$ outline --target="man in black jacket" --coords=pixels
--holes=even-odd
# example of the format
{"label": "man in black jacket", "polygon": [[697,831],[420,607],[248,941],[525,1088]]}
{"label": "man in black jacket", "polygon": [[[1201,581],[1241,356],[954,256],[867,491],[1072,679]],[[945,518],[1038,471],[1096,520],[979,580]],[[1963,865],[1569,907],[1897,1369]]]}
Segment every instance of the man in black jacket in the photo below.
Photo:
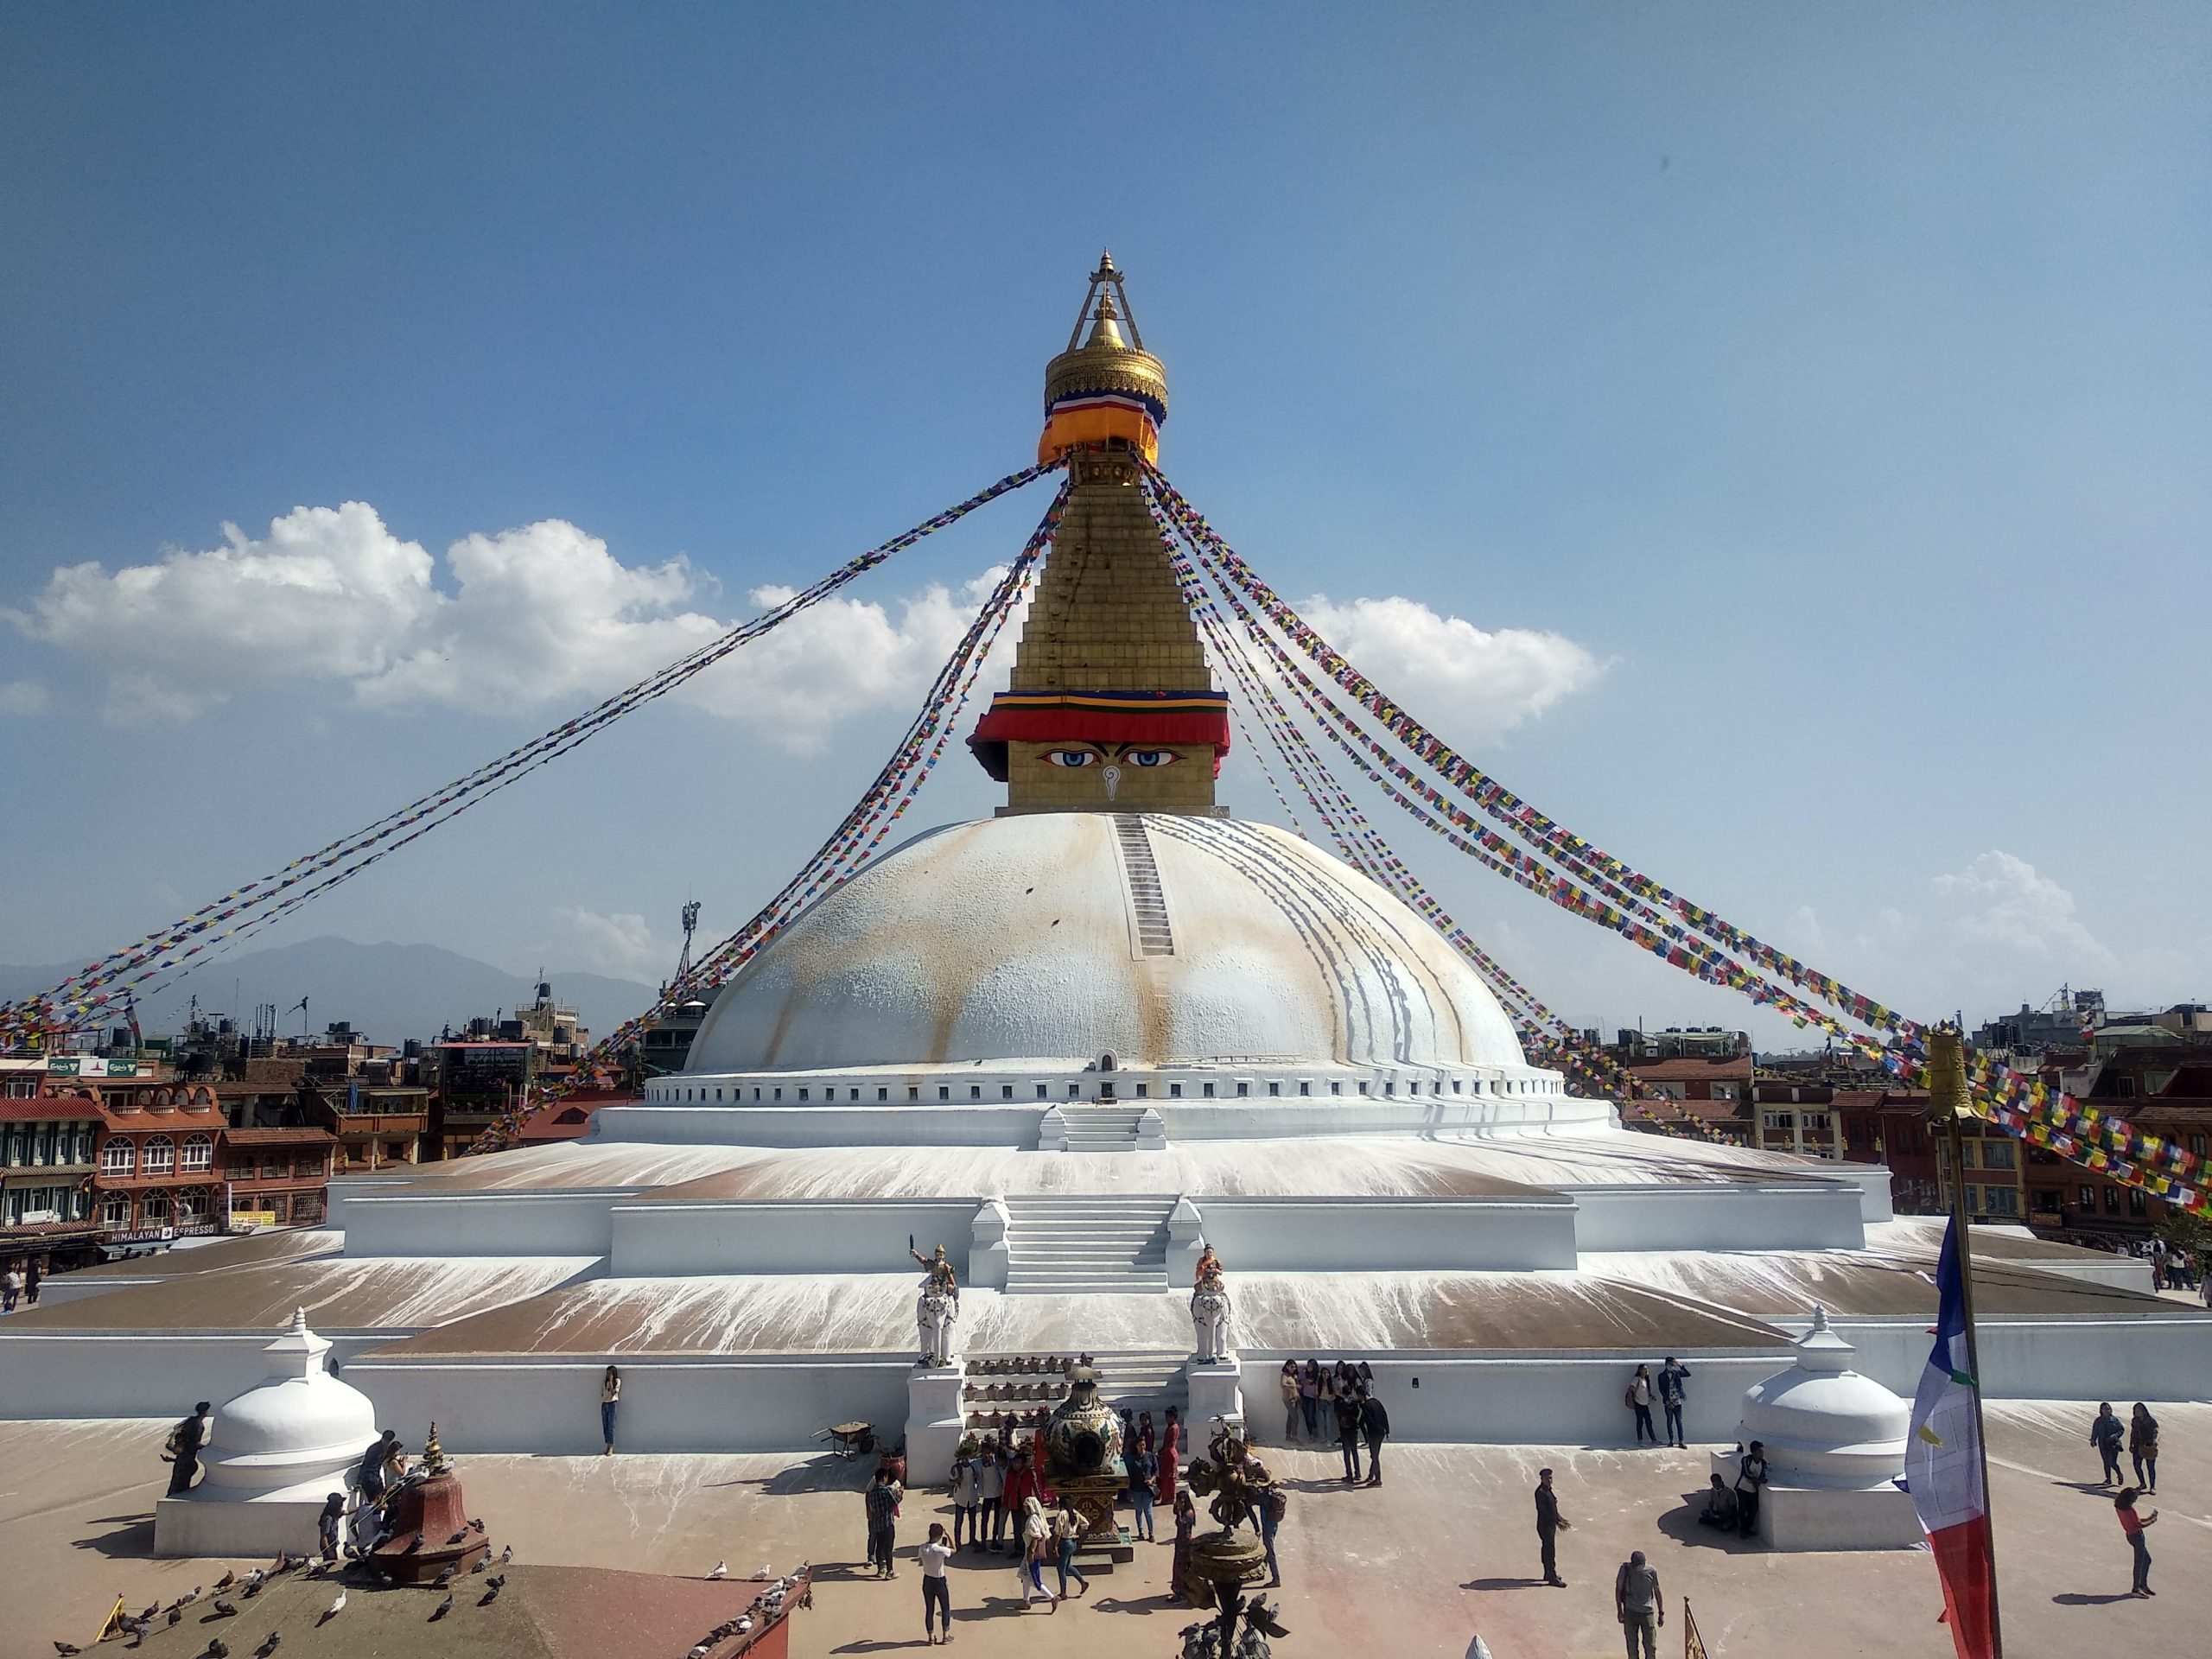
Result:
{"label": "man in black jacket", "polygon": [[167,1495],[174,1497],[188,1491],[199,1471],[199,1453],[207,1442],[211,1402],[196,1402],[191,1415],[177,1423],[169,1440],[174,1459]]}
{"label": "man in black jacket", "polygon": [[1571,1529],[1570,1523],[1560,1515],[1553,1485],[1553,1470],[1548,1467],[1540,1471],[1539,1484],[1534,1493],[1544,1585],[1565,1588],[1565,1581],[1556,1573],[1555,1538],[1558,1530]]}
{"label": "man in black jacket", "polygon": [[1381,1484],[1380,1454],[1382,1444],[1389,1431],[1389,1423],[1387,1412],[1377,1396],[1369,1392],[1361,1399],[1361,1424],[1368,1451],[1369,1471],[1365,1484],[1371,1486]]}

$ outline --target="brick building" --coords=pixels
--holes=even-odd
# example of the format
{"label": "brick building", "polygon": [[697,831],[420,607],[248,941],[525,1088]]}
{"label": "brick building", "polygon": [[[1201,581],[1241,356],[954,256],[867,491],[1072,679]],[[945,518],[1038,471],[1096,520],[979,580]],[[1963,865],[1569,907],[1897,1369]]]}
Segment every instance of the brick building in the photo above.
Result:
{"label": "brick building", "polygon": [[101,1123],[93,1193],[101,1242],[107,1245],[153,1243],[218,1231],[223,1224],[217,1143],[227,1125],[212,1084],[167,1085],[117,1095],[98,1105]]}
{"label": "brick building", "polygon": [[1840,1160],[1846,1156],[1846,1143],[1834,1103],[1835,1089],[1828,1084],[1760,1078],[1751,1084],[1751,1110],[1755,1113],[1758,1128],[1755,1145],[1763,1149]]}
{"label": "brick building", "polygon": [[24,1093],[0,1096],[0,1266],[13,1264],[40,1274],[97,1260],[98,1224],[92,1189],[101,1121],[98,1106],[81,1096]]}
{"label": "brick building", "polygon": [[266,1128],[226,1128],[222,1134],[222,1167],[228,1207],[227,1221],[233,1226],[247,1222],[265,1226],[313,1225],[323,1222],[332,1160],[339,1144],[336,1137],[322,1128],[297,1127]]}
{"label": "brick building", "polygon": [[[1624,1059],[1624,1067],[1649,1090],[1677,1103],[1680,1116],[1694,1118],[1714,1135],[1737,1145],[1754,1145],[1754,1123],[1750,1107],[1754,1061],[1747,1052],[1679,1054],[1665,1058]],[[1661,1127],[1674,1120],[1674,1115],[1632,1102],[1623,1112],[1624,1125],[1630,1128]],[[1630,1047],[1632,1033],[1623,1032],[1621,1043],[1610,1051],[1618,1058],[1637,1050]]]}
{"label": "brick building", "polygon": [[1940,1160],[1926,1122],[1929,1098],[1924,1090],[1899,1089],[1838,1089],[1834,1091],[1831,1103],[1840,1128],[1846,1160],[1882,1165],[1891,1170],[1891,1203],[1898,1214],[1933,1215],[1944,1212],[1946,1202],[1940,1174]]}
{"label": "brick building", "polygon": [[[2101,1040],[2098,1052],[2073,1069],[2046,1071],[2044,1080],[2125,1119],[2137,1128],[2167,1139],[2202,1158],[2212,1143],[2212,1052],[2198,1043],[2128,1044],[2107,1052]],[[2168,1213],[2164,1201],[2066,1160],[2033,1150],[2026,1172],[2027,1208],[2031,1221],[2044,1230],[2128,1242],[2146,1236]]]}

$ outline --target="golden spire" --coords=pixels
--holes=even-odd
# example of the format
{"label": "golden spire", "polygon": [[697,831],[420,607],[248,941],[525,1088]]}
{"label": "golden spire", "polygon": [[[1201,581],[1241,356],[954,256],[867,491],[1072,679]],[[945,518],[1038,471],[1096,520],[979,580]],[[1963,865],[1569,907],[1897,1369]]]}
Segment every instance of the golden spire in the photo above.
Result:
{"label": "golden spire", "polygon": [[1166,418],[1167,396],[1164,364],[1145,351],[1121,272],[1108,252],[1103,251],[1064,351],[1048,364],[1046,380],[1046,428],[1039,444],[1039,460],[1051,460],[1080,448],[1119,448],[1136,450],[1147,461],[1157,461],[1160,427]]}

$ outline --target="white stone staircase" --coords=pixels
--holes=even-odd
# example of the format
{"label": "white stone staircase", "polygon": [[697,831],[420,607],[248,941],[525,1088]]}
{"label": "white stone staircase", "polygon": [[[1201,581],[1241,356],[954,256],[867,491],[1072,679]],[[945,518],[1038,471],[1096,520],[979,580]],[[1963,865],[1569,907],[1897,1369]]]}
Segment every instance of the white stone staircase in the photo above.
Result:
{"label": "white stone staircase", "polygon": [[1071,1152],[1116,1152],[1135,1149],[1139,1121],[1148,1107],[1143,1102],[1132,1105],[1116,1103],[1071,1104],[1061,1109],[1066,1126],[1066,1149]]}
{"label": "white stone staircase", "polygon": [[1067,1294],[1165,1291],[1168,1217],[1175,1202],[1173,1195],[1007,1195],[1008,1264],[1006,1290],[1008,1294]]}
{"label": "white stone staircase", "polygon": [[[1103,1351],[1092,1353],[1093,1366],[1100,1373],[1099,1396],[1113,1408],[1152,1412],[1156,1432],[1164,1426],[1164,1409],[1172,1405],[1186,1416],[1188,1391],[1185,1373],[1188,1355],[1138,1351]],[[1186,1423],[1184,1440],[1186,1448],[1190,1442],[1190,1429]]]}

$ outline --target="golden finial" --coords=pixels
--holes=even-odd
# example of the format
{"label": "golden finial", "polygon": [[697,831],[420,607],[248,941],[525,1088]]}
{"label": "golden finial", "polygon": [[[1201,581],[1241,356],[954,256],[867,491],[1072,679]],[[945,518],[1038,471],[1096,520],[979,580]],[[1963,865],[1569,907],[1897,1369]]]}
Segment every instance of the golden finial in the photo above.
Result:
{"label": "golden finial", "polygon": [[449,1465],[438,1439],[435,1421],[430,1425],[424,1446],[423,1465],[424,1474],[431,1476],[441,1475],[448,1472]]}

